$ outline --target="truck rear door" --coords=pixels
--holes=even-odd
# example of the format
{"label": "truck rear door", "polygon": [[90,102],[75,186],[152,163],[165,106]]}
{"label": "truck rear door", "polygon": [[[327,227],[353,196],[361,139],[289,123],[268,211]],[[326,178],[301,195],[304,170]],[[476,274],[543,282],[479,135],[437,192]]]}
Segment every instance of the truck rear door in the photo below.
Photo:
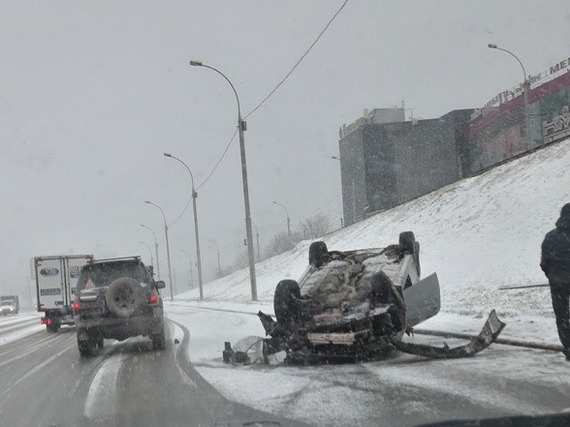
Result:
{"label": "truck rear door", "polygon": [[75,297],[75,292],[81,269],[93,257],[87,256],[82,256],[77,258],[71,257],[67,258],[65,279],[66,298],[63,302],[67,305],[71,305]]}
{"label": "truck rear door", "polygon": [[43,310],[61,308],[64,306],[64,286],[63,263],[61,258],[48,259],[40,258],[36,258],[35,263],[37,286],[38,307]]}

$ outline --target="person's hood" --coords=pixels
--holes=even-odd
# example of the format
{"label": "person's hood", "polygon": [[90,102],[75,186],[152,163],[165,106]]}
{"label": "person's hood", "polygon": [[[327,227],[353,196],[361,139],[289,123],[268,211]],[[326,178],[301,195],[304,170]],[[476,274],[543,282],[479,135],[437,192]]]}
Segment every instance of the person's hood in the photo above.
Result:
{"label": "person's hood", "polygon": [[560,217],[557,221],[556,223],[556,227],[563,230],[570,230],[570,203],[566,203],[561,210]]}

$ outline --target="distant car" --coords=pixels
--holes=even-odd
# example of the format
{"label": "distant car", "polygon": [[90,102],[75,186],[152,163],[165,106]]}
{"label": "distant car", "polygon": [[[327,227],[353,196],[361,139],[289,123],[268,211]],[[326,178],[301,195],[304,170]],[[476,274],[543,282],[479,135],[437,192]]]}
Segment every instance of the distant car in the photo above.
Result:
{"label": "distant car", "polygon": [[402,342],[403,333],[410,332],[413,327],[437,314],[440,308],[440,290],[436,273],[420,280],[419,246],[413,232],[401,232],[398,243],[382,248],[365,249],[348,251],[329,251],[325,243],[321,241],[312,243],[309,249],[309,266],[299,280],[283,280],[277,284],[274,295],[274,311],[276,320],[262,312],[258,314],[266,332],[271,338],[264,340],[264,356],[283,351],[287,352],[286,363],[312,363],[324,361],[360,360],[374,358],[393,348],[427,357],[446,358],[470,356],[489,345],[498,335],[504,326],[492,312],[481,335],[475,338],[467,345],[456,348],[439,348]]}
{"label": "distant car", "polygon": [[7,315],[18,314],[19,310],[19,297],[15,295],[8,296],[0,296],[0,314],[3,316]]}
{"label": "distant car", "polygon": [[77,285],[73,307],[76,317],[77,344],[81,356],[92,356],[98,347],[102,349],[104,339],[124,340],[130,337],[142,335],[150,338],[156,349],[164,349],[166,340],[163,313],[163,302],[159,292],[166,284],[162,281],[154,281],[147,268],[139,257],[130,257],[99,260],[95,260],[82,267]]}

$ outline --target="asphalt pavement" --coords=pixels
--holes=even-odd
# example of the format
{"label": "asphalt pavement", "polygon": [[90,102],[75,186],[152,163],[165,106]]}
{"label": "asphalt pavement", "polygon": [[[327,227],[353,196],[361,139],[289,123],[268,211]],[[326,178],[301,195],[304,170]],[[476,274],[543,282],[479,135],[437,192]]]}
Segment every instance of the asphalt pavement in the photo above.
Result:
{"label": "asphalt pavement", "polygon": [[161,351],[153,350],[149,340],[143,337],[130,339],[123,342],[108,340],[103,350],[96,356],[82,359],[78,353],[74,328],[64,327],[56,334],[41,331],[0,347],[0,425],[6,426],[235,426],[256,422],[266,422],[258,425],[300,426],[305,424],[271,415],[227,400],[200,376],[192,366],[185,351],[190,333],[182,327],[184,338],[176,345],[172,337],[173,324],[169,321],[167,349]]}

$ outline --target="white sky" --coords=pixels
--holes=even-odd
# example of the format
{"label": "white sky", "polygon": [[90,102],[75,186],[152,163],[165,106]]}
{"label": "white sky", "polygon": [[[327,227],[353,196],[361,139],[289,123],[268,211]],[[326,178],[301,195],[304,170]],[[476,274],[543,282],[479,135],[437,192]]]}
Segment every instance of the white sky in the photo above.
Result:
{"label": "white sky", "polygon": [[[216,163],[237,125],[235,100],[228,84],[213,71],[188,66],[189,59],[199,59],[223,71],[237,87],[244,114],[250,111],[289,70],[340,6],[343,0],[303,1],[51,1],[0,1],[0,219],[0,258],[1,290],[25,294],[28,258],[38,255],[91,252],[98,256],[141,254],[148,260],[148,250],[138,242],[152,243],[152,234],[139,226],[143,222],[163,237],[162,217],[157,209],[143,203],[148,199],[162,206],[170,222],[179,215],[189,197],[189,175],[182,165],[161,155],[167,151],[187,162],[200,184]],[[314,49],[270,101],[248,119],[246,141],[252,215],[263,244],[287,228],[284,211],[270,202],[274,199],[287,206],[294,226],[310,214],[325,212],[337,226],[342,215],[339,164],[329,157],[338,154],[338,126],[356,120],[365,108],[398,106],[403,99],[416,117],[437,117],[453,109],[479,107],[503,90],[522,81],[521,68],[511,56],[486,48],[489,41],[514,51],[524,63],[528,73],[535,74],[570,56],[570,12],[566,1],[407,1],[351,0]],[[224,266],[234,261],[245,235],[242,185],[237,137],[219,169],[199,192],[198,205],[201,239],[206,279],[215,269],[215,251],[207,239],[218,241]],[[180,287],[194,249],[191,208],[170,230],[172,260]],[[161,270],[166,271],[165,249],[161,244]]]}

